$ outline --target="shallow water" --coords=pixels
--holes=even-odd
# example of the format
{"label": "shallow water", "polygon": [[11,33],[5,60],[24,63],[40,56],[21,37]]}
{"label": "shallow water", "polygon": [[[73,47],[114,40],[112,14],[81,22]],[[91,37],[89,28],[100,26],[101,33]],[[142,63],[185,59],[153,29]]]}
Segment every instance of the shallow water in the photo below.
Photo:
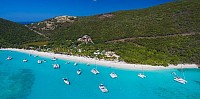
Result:
{"label": "shallow water", "polygon": [[[100,75],[95,75],[90,72],[91,69],[95,67],[95,65],[86,66],[86,63],[80,63],[76,66],[73,66],[74,62],[70,60],[70,64],[65,64],[66,61],[62,60],[53,61],[49,58],[29,56],[30,55],[18,52],[4,51],[0,51],[0,95],[1,99],[62,99],[102,99],[100,98],[111,99],[129,99],[140,98],[155,99],[159,98],[166,99],[200,99],[200,69],[184,69],[184,73],[188,83],[185,85],[175,82],[173,78],[172,72],[176,72],[178,75],[182,76],[181,70],[165,70],[149,71],[145,71],[147,78],[143,79],[139,78],[137,74],[142,71],[137,71],[117,69],[106,67],[98,66],[98,70],[100,71]],[[98,87],[101,82],[108,88],[109,92],[107,93],[102,93]],[[113,79],[108,75],[113,71],[118,74],[118,78]],[[63,82],[62,78],[67,77],[70,81],[72,85],[67,85]],[[57,62],[62,67],[59,69],[53,69],[52,64]],[[44,59],[48,61],[41,64],[37,64],[38,59]],[[76,72],[79,68],[82,70],[82,74],[78,76]],[[11,56],[14,58],[11,60],[6,60],[7,56]],[[26,57],[29,61],[25,63],[21,61]]]}

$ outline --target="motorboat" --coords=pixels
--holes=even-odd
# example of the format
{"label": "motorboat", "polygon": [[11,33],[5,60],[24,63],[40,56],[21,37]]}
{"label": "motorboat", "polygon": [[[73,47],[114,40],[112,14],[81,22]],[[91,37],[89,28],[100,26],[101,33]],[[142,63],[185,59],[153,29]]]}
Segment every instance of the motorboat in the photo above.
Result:
{"label": "motorboat", "polygon": [[174,77],[174,80],[182,84],[186,84],[188,82],[186,80],[180,77]]}
{"label": "motorboat", "polygon": [[113,73],[110,73],[111,78],[117,78],[118,77],[116,73],[112,72]]}
{"label": "motorboat", "polygon": [[77,66],[79,64],[76,62],[75,61],[74,66]]}
{"label": "motorboat", "polygon": [[58,60],[54,57],[50,60],[54,61]]}
{"label": "motorboat", "polygon": [[101,85],[100,83],[99,88],[103,93],[107,93],[108,91],[108,90],[102,83]]}
{"label": "motorboat", "polygon": [[79,69],[78,71],[77,69],[77,74],[80,75],[81,73],[81,69]]}
{"label": "motorboat", "polygon": [[94,74],[96,74],[94,75],[101,73],[96,69],[94,68],[90,71]]}
{"label": "motorboat", "polygon": [[23,59],[23,62],[28,62],[28,60],[27,59]]}
{"label": "motorboat", "polygon": [[58,64],[53,64],[53,68],[56,69],[60,68],[60,65]]}
{"label": "motorboat", "polygon": [[8,56],[6,60],[12,60],[12,57],[10,56]]}
{"label": "motorboat", "polygon": [[144,74],[140,73],[137,75],[141,78],[146,78],[146,76]]}
{"label": "motorboat", "polygon": [[63,78],[64,83],[68,85],[70,85],[70,81],[66,78]]}
{"label": "motorboat", "polygon": [[40,64],[43,62],[40,60],[38,60],[37,63]]}
{"label": "motorboat", "polygon": [[91,64],[88,63],[85,65],[89,66]]}

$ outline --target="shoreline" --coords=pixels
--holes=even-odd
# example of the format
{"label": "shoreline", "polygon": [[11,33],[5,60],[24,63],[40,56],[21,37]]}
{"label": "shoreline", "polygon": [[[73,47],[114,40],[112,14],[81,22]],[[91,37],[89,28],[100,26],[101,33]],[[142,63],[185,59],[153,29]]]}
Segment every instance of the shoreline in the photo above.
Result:
{"label": "shoreline", "polygon": [[107,67],[117,68],[121,69],[136,70],[142,70],[143,67],[143,70],[159,70],[172,69],[189,68],[198,68],[198,65],[194,64],[179,64],[175,66],[176,65],[170,65],[166,67],[162,66],[143,65],[141,64],[130,64],[123,62],[119,62],[109,61],[101,59],[102,60],[97,60],[93,58],[82,57],[76,56],[66,55],[60,54],[56,54],[48,52],[40,52],[33,50],[18,49],[14,48],[7,48],[3,49],[0,49],[1,50],[7,50],[20,52],[24,53],[31,54],[44,57],[48,58],[52,58],[55,57],[59,59],[66,60],[68,60],[78,62],[84,63],[95,64]]}

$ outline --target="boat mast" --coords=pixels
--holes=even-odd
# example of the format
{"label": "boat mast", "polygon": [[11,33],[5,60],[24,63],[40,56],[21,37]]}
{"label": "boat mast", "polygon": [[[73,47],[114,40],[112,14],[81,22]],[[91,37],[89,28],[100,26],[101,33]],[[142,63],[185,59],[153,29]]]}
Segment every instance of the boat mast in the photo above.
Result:
{"label": "boat mast", "polygon": [[181,65],[182,73],[185,80],[184,70],[183,72],[182,63]]}

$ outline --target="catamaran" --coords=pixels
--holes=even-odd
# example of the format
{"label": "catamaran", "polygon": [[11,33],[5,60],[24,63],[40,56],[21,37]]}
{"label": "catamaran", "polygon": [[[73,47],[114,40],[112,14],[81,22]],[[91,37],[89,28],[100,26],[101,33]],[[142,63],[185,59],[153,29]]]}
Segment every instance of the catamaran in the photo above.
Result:
{"label": "catamaran", "polygon": [[100,73],[97,69],[96,61],[95,59],[95,64],[96,68],[93,68],[91,71],[92,73],[96,75]]}
{"label": "catamaran", "polygon": [[37,63],[40,64],[43,62],[40,60],[38,60]]}
{"label": "catamaran", "polygon": [[12,60],[12,57],[10,56],[8,56],[6,60]]}
{"label": "catamaran", "polygon": [[80,75],[81,73],[81,69],[79,69],[78,71],[77,69],[77,74]]}
{"label": "catamaran", "polygon": [[28,60],[27,59],[23,59],[23,62],[28,62]]}
{"label": "catamaran", "polygon": [[95,68],[94,68],[90,71],[94,74],[96,74],[94,75],[101,73]]}
{"label": "catamaran", "polygon": [[[117,78],[118,77],[116,73],[115,72],[111,72],[110,74],[111,78]],[[114,63],[113,66],[114,68]],[[114,60],[114,62],[115,62],[115,61]]]}
{"label": "catamaran", "polygon": [[181,66],[183,77],[184,75],[184,78],[179,77],[175,72],[171,73],[176,77],[174,77],[174,81],[176,81],[182,84],[186,84],[187,83],[187,79],[186,81],[185,78],[182,67],[183,66]]}
{"label": "catamaran", "polygon": [[66,78],[63,78],[64,83],[67,83],[65,84],[70,85],[70,81]]}
{"label": "catamaran", "polygon": [[101,85],[100,83],[99,88],[103,93],[107,93],[108,91],[108,90],[102,83]]}
{"label": "catamaran", "polygon": [[115,72],[111,72],[113,73],[110,73],[111,78],[117,78],[118,77],[116,73]]}
{"label": "catamaran", "polygon": [[143,67],[142,65],[142,70],[143,72],[138,74],[138,77],[142,78],[146,78],[146,75],[145,77]]}
{"label": "catamaran", "polygon": [[60,68],[60,65],[58,64],[53,64],[53,68],[56,69]]}

